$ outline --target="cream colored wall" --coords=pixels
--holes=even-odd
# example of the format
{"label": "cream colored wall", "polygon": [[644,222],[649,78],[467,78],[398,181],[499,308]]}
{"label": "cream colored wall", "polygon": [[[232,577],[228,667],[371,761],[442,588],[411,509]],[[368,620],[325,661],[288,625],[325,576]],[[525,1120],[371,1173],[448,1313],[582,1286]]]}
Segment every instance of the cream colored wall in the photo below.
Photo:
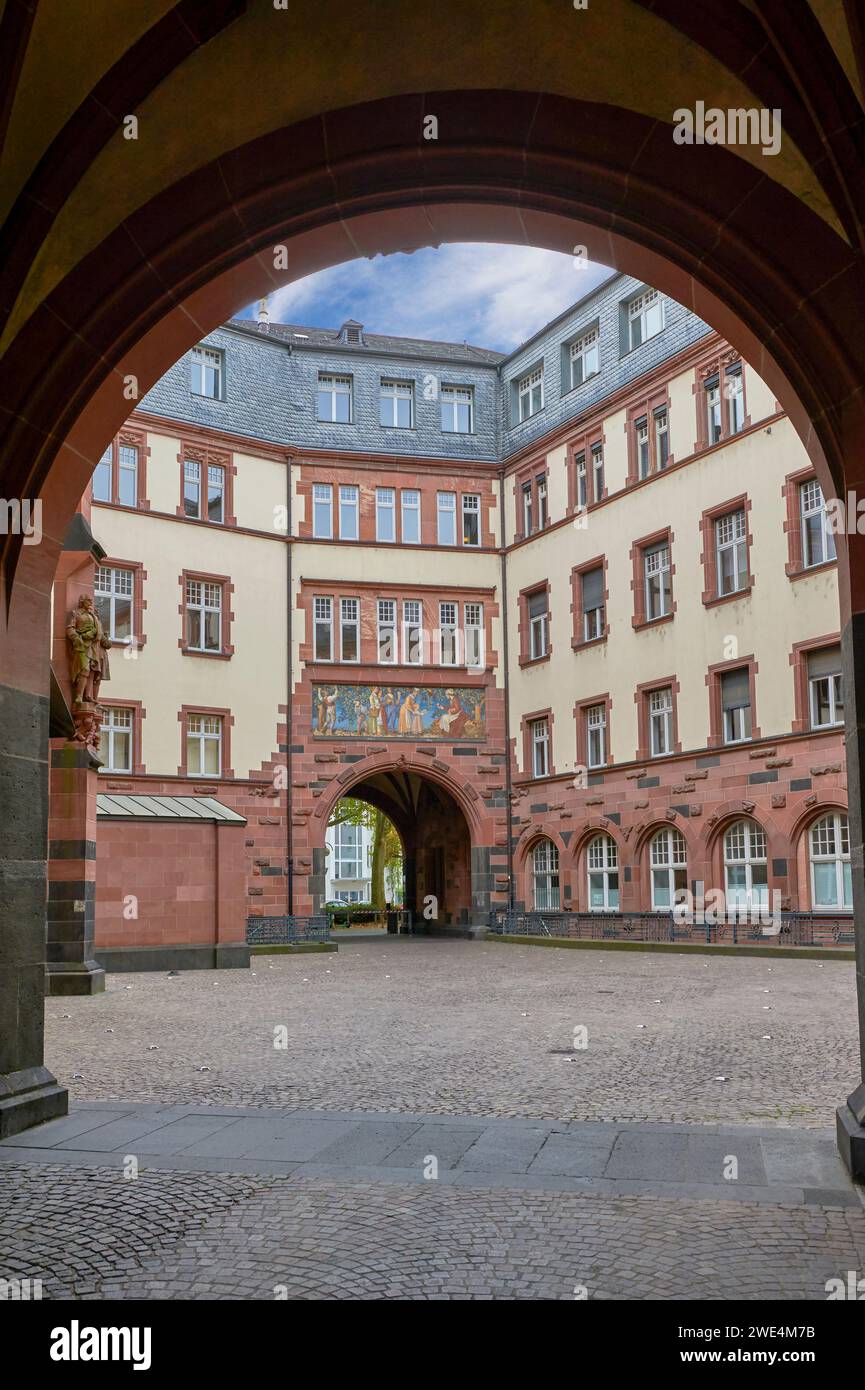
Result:
{"label": "cream colored wall", "polygon": [[774,393],[751,366],[745,363],[744,370],[744,384],[747,412],[753,424],[776,414],[776,399]]}
{"label": "cream colored wall", "polygon": [[[111,678],[101,692],[106,705],[113,698],[141,700],[147,716],[142,723],[142,756],[149,774],[176,774],[181,761],[179,711],[182,705],[230,708],[235,720],[231,730],[231,760],[236,775],[243,777],[269,759],[276,749],[278,705],[285,702],[286,592],[286,544],[215,527],[196,526],[93,506],[93,534],[111,556],[142,562],[148,576],[144,582],[146,644],[134,659],[126,659],[118,649],[112,653]],[[236,651],[229,660],[182,654],[177,642],[181,635],[181,570],[228,575],[235,589],[228,599],[235,616],[229,637]]]}
{"label": "cream colored wall", "polygon": [[[784,573],[788,555],[781,487],[785,475],[807,464],[807,455],[788,421],[744,437],[589,514],[586,529],[565,525],[516,549],[508,559],[511,624],[511,726],[518,735],[522,715],[549,707],[554,711],[554,765],[559,773],[576,766],[575,702],[609,692],[611,697],[611,749],[616,762],[633,760],[637,747],[636,684],[677,676],[679,736],[683,750],[705,746],[708,734],[707,667],[740,655],[757,657],[756,714],[761,733],[770,736],[790,732],[794,711],[790,653],[793,643],[839,629],[836,573],[832,570],[791,582]],[[751,563],[755,581],[751,595],[707,609],[700,600],[704,585],[699,522],[704,510],[745,492],[750,499]],[[632,542],[669,524],[673,532],[673,596],[678,608],[673,621],[639,631],[633,631],[632,564],[629,553]],[[607,559],[609,637],[605,644],[573,652],[570,573],[573,565],[602,553]],[[550,578],[552,659],[521,670],[517,632],[519,591]]]}
{"label": "cream colored wall", "polygon": [[628,468],[626,426],[627,412],[621,409],[604,418],[603,424],[604,444],[604,469],[605,485],[609,493],[623,489],[626,484]]}
{"label": "cream colored wall", "polygon": [[151,452],[147,462],[147,494],[151,510],[175,515],[181,501],[179,452],[180,448],[180,437],[148,431],[147,444]]}
{"label": "cream colored wall", "polygon": [[278,460],[262,458],[235,451],[233,457],[236,472],[234,480],[234,513],[239,526],[283,535],[287,534],[286,510],[288,501],[286,484],[288,463]]}
{"label": "cream colored wall", "polygon": [[694,453],[697,431],[695,402],[693,388],[695,378],[693,368],[672,378],[668,387],[670,405],[668,418],[670,439],[669,444],[670,452],[675,462],[680,462]]}
{"label": "cream colored wall", "polygon": [[[445,561],[436,550],[395,548],[379,546],[347,546],[299,543],[293,546],[293,665],[298,682],[302,674],[300,647],[312,638],[306,630],[303,611],[296,607],[302,581],[350,583],[354,582],[438,586],[459,599],[460,588],[482,588],[494,590],[493,602],[501,606],[500,559],[495,554],[448,551]],[[501,614],[492,622],[492,646],[499,655],[499,665],[495,675],[495,684],[500,687],[504,685],[503,640],[503,623]]]}

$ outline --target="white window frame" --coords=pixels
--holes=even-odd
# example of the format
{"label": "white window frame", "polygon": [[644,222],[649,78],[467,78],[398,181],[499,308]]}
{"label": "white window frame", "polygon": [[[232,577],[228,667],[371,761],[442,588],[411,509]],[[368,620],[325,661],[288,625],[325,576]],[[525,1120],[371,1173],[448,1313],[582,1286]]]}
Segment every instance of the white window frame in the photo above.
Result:
{"label": "white window frame", "polygon": [[[810,826],[808,834],[808,850],[811,890],[811,910],[835,913],[851,913],[853,909],[852,896],[852,874],[849,839],[849,824],[847,814],[835,811],[821,817]],[[832,903],[820,902],[817,887],[816,866],[834,864],[836,901]]]}
{"label": "white window frame", "polygon": [[[376,487],[376,542],[384,544],[391,544],[396,542],[396,489],[392,487]],[[389,520],[390,535],[383,534],[384,528],[383,523],[385,519]]]}
{"label": "white window frame", "polygon": [[[744,506],[715,518],[716,573],[717,597],[724,597],[743,591],[749,585],[749,571],[746,512]],[[726,557],[731,557],[731,576],[734,586],[725,588],[724,562]]]}
{"label": "white window frame", "polygon": [[[822,488],[817,479],[809,479],[800,484],[799,492],[802,544],[802,560],[803,568],[812,568],[837,558],[835,535],[830,526]],[[813,517],[820,517],[820,555],[816,555],[809,519]]]}
{"label": "white window frame", "polygon": [[[458,603],[452,601],[439,601],[439,665],[444,666],[457,666],[459,662],[459,627],[458,623],[459,611]],[[452,654],[452,661],[446,658]]]}
{"label": "white window frame", "polygon": [[[385,428],[409,429],[414,427],[414,383],[391,378],[381,379],[379,395],[379,424]],[[408,402],[408,423],[399,420],[400,402]],[[383,415],[389,413],[392,418],[384,420]]]}
{"label": "white window frame", "polygon": [[[457,542],[456,505],[456,492],[440,491],[437,494],[437,543],[441,545],[456,546]],[[452,530],[452,539],[442,538],[445,528],[444,519],[447,518],[447,526]]]}
{"label": "white window frame", "polygon": [[587,767],[591,769],[606,767],[607,763],[607,721],[605,704],[597,704],[586,708],[584,712],[586,732],[586,755]]}
{"label": "white window frame", "polygon": [[[138,447],[120,443],[118,447],[117,494],[117,505],[135,507],[138,503]],[[131,492],[131,501],[124,497],[124,492],[128,488]]]}
{"label": "white window frame", "polygon": [[600,340],[599,329],[595,327],[584,334],[570,345],[569,353],[570,373],[570,390],[575,389],[600,372]]}
{"label": "white window frame", "polygon": [[[648,623],[667,616],[672,612],[672,591],[671,558],[669,542],[664,541],[647,546],[643,553],[643,560],[645,595],[645,618]],[[652,611],[654,606],[653,594],[657,595],[657,611]],[[657,579],[657,585],[652,584]]]}
{"label": "white window frame", "polygon": [[[628,302],[628,334],[629,350],[635,349],[659,334],[665,328],[665,310],[663,298],[657,290],[648,288]],[[657,326],[649,330],[649,326],[656,322]]]}
{"label": "white window frame", "polygon": [[[94,578],[94,595],[98,611],[100,599],[104,600],[103,610],[107,608],[108,621],[102,620],[106,634],[115,644],[132,645],[135,640],[135,571],[119,566],[110,566],[100,565],[96,567]],[[117,634],[117,608],[118,602],[129,603],[129,632],[125,637]]]}
{"label": "white window frame", "polygon": [[359,540],[359,487],[355,485],[339,485],[339,536],[341,540],[354,541]]}
{"label": "white window frame", "polygon": [[[586,856],[588,887],[588,908],[590,912],[618,912],[620,902],[618,848],[612,837],[602,832],[594,837],[589,843],[586,850]],[[596,901],[597,895],[595,891],[596,886],[600,888],[600,902]]]}
{"label": "white window frame", "polygon": [[653,415],[653,424],[655,439],[655,458],[657,471],[665,471],[669,461],[669,411],[665,406],[654,410]]}
{"label": "white window frame", "polygon": [[748,668],[736,668],[736,670],[721,674],[719,696],[721,706],[722,738],[724,745],[732,745],[749,741],[752,737],[753,721],[753,709],[750,700],[750,672],[748,673],[749,687],[749,704],[725,709],[723,701],[724,675],[738,673],[738,670]]}
{"label": "white window frame", "polygon": [[720,382],[719,376],[714,376],[704,385],[707,422],[707,444],[712,445],[720,442],[723,436],[723,419]]}
{"label": "white window frame", "polygon": [[[737,821],[726,830],[722,843],[725,895],[728,912],[768,907],[768,860],[766,832],[755,822],[746,818]],[[731,870],[743,870],[741,883],[731,883]]]}
{"label": "white window frame", "polygon": [[522,423],[537,414],[544,409],[544,368],[540,365],[516,380],[516,388],[518,407],[518,422]]}
{"label": "white window frame", "polygon": [[[331,484],[313,483],[313,537],[319,539],[333,539],[333,489]],[[326,518],[326,523],[324,527],[319,523]]]}
{"label": "white window frame", "polygon": [[[358,598],[350,597],[341,597],[339,601],[340,647],[340,658],[343,663],[355,664],[360,662],[360,602]],[[345,639],[346,631],[353,628],[355,633],[355,647],[356,655],[352,657],[346,655],[346,643]]]}
{"label": "white window frame", "polygon": [[604,487],[604,456],[602,446],[596,445],[591,449],[592,459],[593,493],[593,500],[596,504],[602,500]]}
{"label": "white window frame", "polygon": [[[603,597],[601,603],[590,608],[586,607],[583,600],[583,619],[584,641],[589,642],[601,639],[604,635],[605,623],[605,601]],[[603,566],[598,566],[593,570],[585,571],[581,576],[581,598],[583,591],[582,585],[587,575],[596,572],[600,572],[602,583],[602,596],[604,592],[604,573]]]}
{"label": "white window frame", "polygon": [[[480,494],[469,493],[461,495],[462,537],[462,544],[473,549],[481,546],[481,499]],[[476,534],[477,538],[473,540],[466,540],[466,526],[468,517],[475,517]]]}
{"label": "white window frame", "polygon": [[[313,660],[317,662],[321,661],[332,662],[334,657],[333,604],[333,598],[329,596],[315,595],[313,599]],[[319,634],[327,634],[327,656],[320,655]]]}
{"label": "white window frame", "polygon": [[469,670],[483,670],[485,665],[485,640],[483,604],[478,602],[471,601],[464,604],[465,658],[465,664]]}
{"label": "white window frame", "polygon": [[223,399],[224,381],[224,354],[221,350],[208,347],[199,344],[192,349],[190,364],[190,393],[208,399],[219,400]]}
{"label": "white window frame", "polygon": [[[549,591],[543,590],[547,605],[544,611],[534,616],[529,616],[529,654],[531,660],[541,659],[549,653]],[[534,595],[527,595],[528,604]]]}
{"label": "white window frame", "polygon": [[[222,653],[223,605],[224,601],[223,584],[209,580],[190,577],[186,578],[186,646],[189,651],[205,653]],[[216,614],[217,622],[217,639],[215,645],[208,645],[206,641],[208,616]],[[194,614],[198,614],[199,642],[192,641],[193,623],[191,619]]]}
{"label": "white window frame", "polygon": [[687,889],[687,843],[681,831],[673,826],[661,830],[651,839],[650,854],[651,903],[653,911],[672,911],[677,902],[677,893]]}
{"label": "white window frame", "polygon": [[[407,665],[423,665],[424,650],[423,627],[423,615],[422,604],[420,600],[403,600],[403,662]],[[412,636],[417,633],[417,640],[413,643]]]}
{"label": "white window frame", "polygon": [[[353,380],[351,376],[329,373],[319,373],[317,387],[317,420],[322,423],[341,424],[353,424]],[[345,421],[337,419],[337,399],[347,397],[348,403],[348,417]],[[322,414],[322,396],[329,398],[329,414]]]}
{"label": "white window frame", "polygon": [[741,432],[744,427],[744,390],[743,365],[739,363],[725,369],[725,394],[727,402],[727,419],[728,435],[733,436]]}
{"label": "white window frame", "polygon": [[[363,845],[363,826],[340,821],[334,828],[333,847],[332,879],[356,882],[364,878]],[[354,833],[348,837],[353,843],[344,843],[346,830]]]}
{"label": "white window frame", "polygon": [[588,472],[586,456],[583,451],[577,456],[575,473],[576,479],[576,506],[578,511],[584,511],[588,504]]}
{"label": "white window frame", "polygon": [[538,841],[532,849],[532,903],[534,911],[560,911],[560,877],[558,848],[551,840],[545,838]]}
{"label": "white window frame", "polygon": [[[466,434],[473,434],[474,418],[473,388],[461,387],[450,385],[443,385],[441,389],[441,427],[443,432]],[[467,406],[467,429],[461,429],[459,425],[461,410]],[[449,414],[451,423],[445,421]]]}
{"label": "white window frame", "polygon": [[665,686],[649,692],[647,696],[648,704],[649,734],[650,755],[654,758],[669,755],[673,749],[673,692],[671,686]]}
{"label": "white window frame", "polygon": [[[102,767],[105,772],[131,774],[133,770],[134,748],[134,731],[135,711],[129,707],[105,705],[104,710],[104,717],[100,727],[100,759],[104,750],[106,755],[102,762]],[[128,765],[116,759],[117,746],[127,739]]]}
{"label": "white window frame", "polygon": [[[406,544],[420,544],[422,539],[421,520],[421,492],[417,489],[402,489],[400,501],[401,507],[401,541]],[[414,517],[416,524],[416,536],[407,535],[408,528],[406,524],[408,517]]]}
{"label": "white window frame", "polygon": [[[840,672],[808,677],[810,726],[814,730],[843,726],[845,721],[841,682],[843,675]],[[827,722],[817,722],[818,699],[817,686],[825,683],[827,687],[826,693],[830,716]]]}
{"label": "white window frame", "polygon": [[[223,716],[192,712],[187,715],[186,736],[187,774],[194,778],[220,777],[222,773]],[[213,772],[205,771],[207,745],[214,742],[217,747],[217,770]],[[192,749],[198,747],[199,766],[197,770],[192,766]],[[193,727],[193,720],[199,727]]]}
{"label": "white window frame", "polygon": [[551,759],[551,739],[549,721],[548,717],[544,717],[530,721],[529,728],[531,754],[532,776],[536,778],[542,778],[550,775]]}
{"label": "white window frame", "polygon": [[649,476],[651,469],[651,460],[648,417],[644,415],[635,421],[634,426],[636,442],[638,474],[638,479],[643,479]]}
{"label": "white window frame", "polygon": [[[377,656],[378,664],[398,664],[399,655],[398,648],[397,613],[397,599],[381,599],[377,599]],[[389,660],[383,653],[383,643],[389,636],[390,648],[392,654]]]}

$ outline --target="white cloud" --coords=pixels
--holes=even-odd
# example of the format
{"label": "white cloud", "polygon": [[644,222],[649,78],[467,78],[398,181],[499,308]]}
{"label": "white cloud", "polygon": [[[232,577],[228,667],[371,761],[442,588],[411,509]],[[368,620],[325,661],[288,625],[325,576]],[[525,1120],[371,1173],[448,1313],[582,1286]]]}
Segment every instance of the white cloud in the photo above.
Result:
{"label": "white cloud", "polygon": [[414,252],[353,261],[319,272],[278,290],[270,297],[270,313],[272,321],[302,323],[323,327],[337,327],[348,318],[357,318],[372,332],[456,341],[509,351],[613,273],[607,267],[591,264],[584,270],[578,270],[572,257],[541,249],[519,246],[459,243]]}

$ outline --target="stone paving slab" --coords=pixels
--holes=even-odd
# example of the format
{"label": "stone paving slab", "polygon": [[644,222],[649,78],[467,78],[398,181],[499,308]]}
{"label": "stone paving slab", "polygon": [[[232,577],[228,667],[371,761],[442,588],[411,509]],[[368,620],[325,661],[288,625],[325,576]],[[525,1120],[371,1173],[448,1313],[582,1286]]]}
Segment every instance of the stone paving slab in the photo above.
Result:
{"label": "stone paving slab", "polygon": [[[454,1186],[514,1186],[518,1188],[629,1195],[677,1195],[686,1199],[857,1206],[863,1191],[850,1182],[829,1135],[792,1129],[757,1131],[749,1127],[537,1123],[511,1119],[347,1112],[239,1110],[235,1107],[160,1107],[150,1104],[114,1110],[101,1106],[76,1106],[71,1114],[0,1143],[0,1165],[24,1162],[122,1168],[131,1153],[142,1167],[171,1171],[298,1176],[414,1183],[428,1180],[428,1158],[436,1157],[439,1180]],[[736,1178],[725,1177],[733,1157],[738,1165]]]}

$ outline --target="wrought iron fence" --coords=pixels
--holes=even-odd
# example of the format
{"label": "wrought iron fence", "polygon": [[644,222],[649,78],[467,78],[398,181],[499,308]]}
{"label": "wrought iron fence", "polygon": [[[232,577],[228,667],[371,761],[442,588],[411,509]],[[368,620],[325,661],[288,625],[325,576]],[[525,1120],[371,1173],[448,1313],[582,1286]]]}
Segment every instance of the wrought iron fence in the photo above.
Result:
{"label": "wrought iron fence", "polygon": [[265,945],[300,944],[310,942],[327,942],[330,938],[330,920],[326,914],[310,916],[252,916],[247,919],[246,940],[248,945]]}
{"label": "wrought iron fence", "polygon": [[851,947],[854,943],[853,923],[851,917],[829,917],[806,913],[781,913],[779,924],[750,920],[746,914],[729,916],[717,922],[703,921],[697,917],[684,921],[677,920],[669,913],[636,913],[524,912],[495,909],[492,915],[491,930],[498,935],[518,935],[585,940],[616,940],[637,942],[766,945],[814,947]]}

